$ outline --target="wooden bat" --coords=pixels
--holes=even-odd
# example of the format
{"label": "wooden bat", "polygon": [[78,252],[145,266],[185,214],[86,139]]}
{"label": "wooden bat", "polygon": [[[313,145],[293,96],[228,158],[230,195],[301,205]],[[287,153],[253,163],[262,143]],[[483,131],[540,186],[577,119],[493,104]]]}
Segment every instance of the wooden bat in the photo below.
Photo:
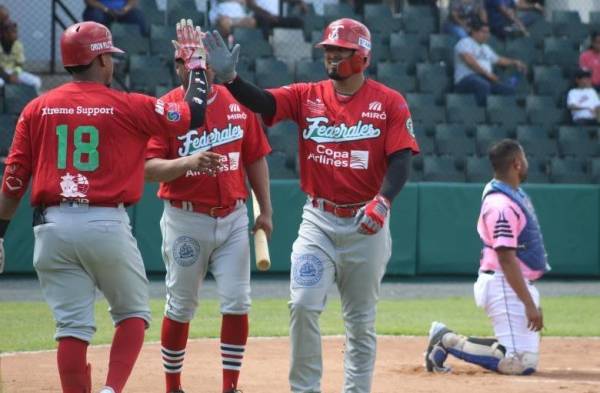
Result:
{"label": "wooden bat", "polygon": [[[258,229],[254,235],[254,242],[255,254],[256,266],[258,270],[263,271],[267,271],[271,266],[268,244],[266,234],[263,229]],[[251,191],[252,195],[253,206],[253,210],[254,222],[260,214],[260,208],[254,191]]]}

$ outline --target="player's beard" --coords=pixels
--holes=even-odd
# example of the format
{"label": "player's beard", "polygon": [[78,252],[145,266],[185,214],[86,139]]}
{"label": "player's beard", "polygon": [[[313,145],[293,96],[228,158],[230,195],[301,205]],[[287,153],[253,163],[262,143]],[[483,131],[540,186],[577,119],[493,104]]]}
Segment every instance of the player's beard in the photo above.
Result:
{"label": "player's beard", "polygon": [[331,70],[333,71],[328,71],[328,77],[331,79],[339,81],[340,81],[346,78],[344,78],[337,73],[337,70]]}
{"label": "player's beard", "polygon": [[336,65],[340,63],[338,63],[331,65],[332,66],[327,69],[327,74],[329,78],[335,80],[340,81],[346,79],[346,78],[341,76],[338,72],[338,65]]}

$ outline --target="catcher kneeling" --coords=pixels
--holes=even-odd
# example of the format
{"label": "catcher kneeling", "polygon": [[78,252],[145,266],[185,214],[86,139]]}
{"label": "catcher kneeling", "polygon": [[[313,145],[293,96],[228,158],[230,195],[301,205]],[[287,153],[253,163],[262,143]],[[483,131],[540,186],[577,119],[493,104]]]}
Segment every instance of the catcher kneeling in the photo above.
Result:
{"label": "catcher kneeling", "polygon": [[474,286],[475,299],[478,306],[484,308],[493,324],[495,339],[467,337],[458,334],[439,322],[433,322],[429,334],[429,343],[425,356],[426,369],[430,372],[447,372],[451,369],[443,365],[449,354],[463,360],[503,374],[518,375],[529,375],[536,371],[539,355],[540,331],[544,326],[538,291],[532,283],[549,270],[541,230],[532,204],[528,196],[519,186],[527,177],[528,164],[524,151],[517,141],[505,139],[490,147],[489,156],[494,172],[494,178],[483,188],[482,205],[477,229],[483,244],[478,278]]}

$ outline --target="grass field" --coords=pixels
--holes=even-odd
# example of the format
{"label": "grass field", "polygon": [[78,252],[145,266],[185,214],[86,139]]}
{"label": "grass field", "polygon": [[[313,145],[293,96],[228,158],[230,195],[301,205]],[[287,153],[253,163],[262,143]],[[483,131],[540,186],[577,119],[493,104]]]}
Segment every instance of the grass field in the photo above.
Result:
{"label": "grass field", "polygon": [[[492,335],[491,327],[482,309],[476,308],[471,297],[453,297],[442,299],[390,300],[380,301],[378,309],[377,330],[378,334],[395,335],[426,335],[431,321],[436,320],[444,321],[448,326],[466,335]],[[56,345],[52,338],[54,331],[54,323],[48,306],[42,302],[1,302],[0,307],[0,352],[28,351],[48,349],[54,349]],[[600,297],[569,297],[547,297],[542,300],[546,327],[543,335],[558,336],[600,336]],[[250,335],[255,336],[284,336],[288,334],[288,312],[286,300],[282,299],[254,300],[251,315]],[[217,300],[201,301],[198,313],[191,326],[190,337],[194,338],[219,336],[220,318]],[[344,334],[339,301],[330,301],[321,319],[321,328],[324,335]],[[96,305],[96,314],[98,330],[92,344],[105,344],[111,342],[113,330],[105,301],[99,301]],[[146,341],[159,341],[160,327],[164,302],[158,299],[151,301],[153,322],[146,336]]]}

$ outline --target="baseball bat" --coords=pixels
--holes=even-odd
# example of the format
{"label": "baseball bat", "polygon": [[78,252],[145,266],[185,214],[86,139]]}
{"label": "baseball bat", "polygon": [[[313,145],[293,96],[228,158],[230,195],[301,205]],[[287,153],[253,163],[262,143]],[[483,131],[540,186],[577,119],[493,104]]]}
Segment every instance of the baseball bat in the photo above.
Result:
{"label": "baseball bat", "polygon": [[[271,264],[267,239],[266,234],[263,229],[258,229],[254,234],[254,242],[255,254],[256,266],[258,270],[263,271],[270,270]],[[260,208],[254,191],[251,191],[252,195],[253,206],[253,210],[254,222],[256,219],[260,214]]]}

